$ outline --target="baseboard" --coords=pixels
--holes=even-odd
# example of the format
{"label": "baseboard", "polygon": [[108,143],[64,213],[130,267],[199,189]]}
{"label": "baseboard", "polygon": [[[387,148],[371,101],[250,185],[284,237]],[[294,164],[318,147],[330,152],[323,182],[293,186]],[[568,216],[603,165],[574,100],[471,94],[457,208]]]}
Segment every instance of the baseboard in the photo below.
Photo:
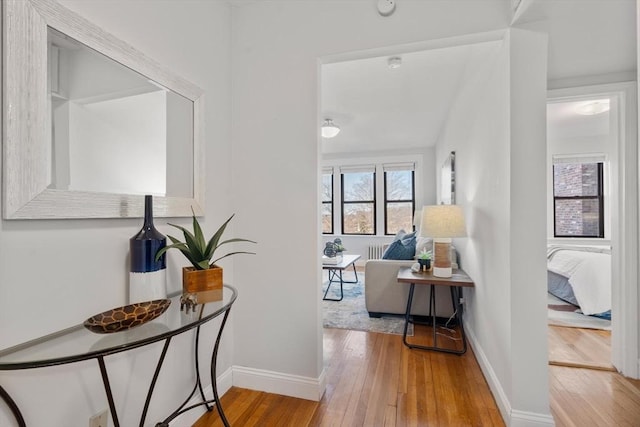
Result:
{"label": "baseboard", "polygon": [[[196,421],[206,412],[206,408],[203,405],[202,407],[193,409],[182,414],[174,419],[171,424],[178,426],[190,426],[196,423]],[[231,367],[217,377],[217,384],[219,397],[221,397],[232,387],[233,371]],[[197,393],[185,406],[189,406],[201,402],[200,397]],[[204,389],[204,393],[207,398],[213,398],[213,391],[211,385],[210,385]]]}
{"label": "baseboard", "polygon": [[326,386],[326,375],[324,369],[318,378],[313,378],[287,374],[276,372],[237,366],[233,366],[233,386],[283,395],[300,398],[308,400],[319,401],[323,396]]}
{"label": "baseboard", "polygon": [[508,421],[512,412],[510,402],[505,393],[489,361],[478,340],[473,329],[469,327],[469,324],[463,320],[465,332],[469,343],[472,348],[481,369],[495,399],[502,417],[506,424],[509,425]]}
{"label": "baseboard", "polygon": [[552,416],[543,414],[526,412],[524,411],[512,410],[511,415],[511,420],[510,427],[544,427],[555,426],[555,422]]}
{"label": "baseboard", "polygon": [[502,417],[508,427],[551,427],[555,426],[555,421],[551,415],[527,412],[512,409],[508,398],[476,336],[472,328],[469,327],[468,322],[464,322],[465,332],[478,362],[496,401]]}

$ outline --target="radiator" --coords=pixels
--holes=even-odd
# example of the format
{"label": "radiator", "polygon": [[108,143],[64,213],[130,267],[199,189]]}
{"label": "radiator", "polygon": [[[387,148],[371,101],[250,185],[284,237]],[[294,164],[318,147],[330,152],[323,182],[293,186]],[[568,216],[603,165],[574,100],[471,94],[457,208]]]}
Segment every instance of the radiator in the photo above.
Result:
{"label": "radiator", "polygon": [[368,259],[381,259],[387,245],[370,245],[368,248]]}

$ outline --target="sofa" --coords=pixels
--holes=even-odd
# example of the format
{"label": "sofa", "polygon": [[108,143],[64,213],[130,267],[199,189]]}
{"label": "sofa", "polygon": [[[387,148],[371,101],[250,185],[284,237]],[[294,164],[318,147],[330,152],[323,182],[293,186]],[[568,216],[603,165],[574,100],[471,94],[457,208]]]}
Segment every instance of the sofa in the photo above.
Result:
{"label": "sofa", "polygon": [[[405,314],[410,285],[406,283],[400,283],[396,281],[398,270],[402,267],[411,267],[416,261],[400,260],[377,259],[367,261],[365,265],[365,306],[371,317],[379,317],[384,314]],[[429,286],[417,285],[415,287],[411,315],[429,315]],[[436,286],[436,313],[438,317],[450,317],[453,313],[450,290],[445,287]]]}
{"label": "sofa", "polygon": [[[405,314],[410,284],[397,282],[397,274],[399,269],[403,267],[410,268],[415,262],[415,254],[425,250],[429,251],[433,248],[431,238],[416,244],[414,239],[411,259],[398,260],[394,259],[370,259],[365,264],[365,306],[371,317],[379,317],[384,314]],[[429,286],[417,285],[415,287],[411,314],[425,316],[429,314]],[[440,286],[436,286],[436,313],[438,317],[450,317],[453,313],[450,289]],[[455,250],[452,246],[452,260],[457,266],[457,259]],[[385,255],[390,252],[387,247]],[[396,237],[395,241],[400,237]]]}

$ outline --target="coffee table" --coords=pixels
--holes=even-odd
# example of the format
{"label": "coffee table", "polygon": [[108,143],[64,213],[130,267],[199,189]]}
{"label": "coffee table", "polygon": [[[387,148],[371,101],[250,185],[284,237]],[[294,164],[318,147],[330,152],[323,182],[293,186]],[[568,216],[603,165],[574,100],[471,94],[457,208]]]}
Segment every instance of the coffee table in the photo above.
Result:
{"label": "coffee table", "polygon": [[[343,298],[343,283],[357,283],[358,281],[357,273],[355,263],[361,256],[359,255],[343,255],[342,261],[336,264],[323,264],[322,266],[323,270],[328,270],[329,278],[329,282],[323,297],[323,300],[328,301],[341,301]],[[340,299],[332,298],[327,298],[327,294],[330,288],[333,283],[340,283]],[[344,281],[342,272],[350,266],[352,265],[355,276],[355,281]],[[337,276],[339,280],[335,280]]]}

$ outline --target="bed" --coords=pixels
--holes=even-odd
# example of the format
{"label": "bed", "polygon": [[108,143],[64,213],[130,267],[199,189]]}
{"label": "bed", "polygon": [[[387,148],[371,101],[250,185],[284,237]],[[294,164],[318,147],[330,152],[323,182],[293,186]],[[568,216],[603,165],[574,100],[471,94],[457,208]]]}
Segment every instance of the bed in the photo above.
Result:
{"label": "bed", "polygon": [[564,301],[579,307],[583,314],[611,319],[611,252],[609,247],[593,246],[571,246],[549,245],[547,253],[548,292]]}

